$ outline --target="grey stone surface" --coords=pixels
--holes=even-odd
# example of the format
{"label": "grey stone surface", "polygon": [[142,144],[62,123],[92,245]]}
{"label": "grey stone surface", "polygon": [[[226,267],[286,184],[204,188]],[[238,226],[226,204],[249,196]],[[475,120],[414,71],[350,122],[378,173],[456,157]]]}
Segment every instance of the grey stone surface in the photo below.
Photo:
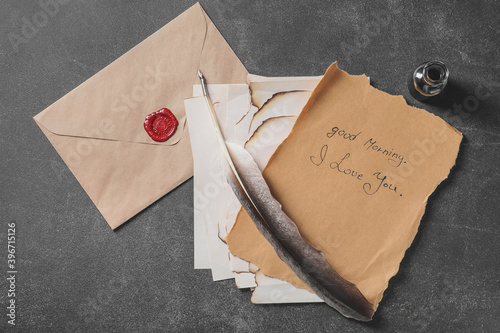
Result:
{"label": "grey stone surface", "polygon": [[[201,1],[204,8],[251,73],[271,76],[320,75],[333,61],[339,61],[340,67],[352,74],[367,73],[376,87],[392,94],[403,94],[411,105],[422,107],[443,118],[465,134],[456,166],[450,176],[431,197],[418,234],[402,263],[399,273],[392,279],[373,321],[365,324],[346,319],[323,304],[279,305],[260,306],[250,304],[250,292],[236,289],[232,281],[212,282],[209,271],[193,270],[193,182],[189,180],[135,217],[115,232],[111,231],[91,201],[31,118],[161,27],[195,2],[186,0],[164,1],[69,0],[38,30],[16,48],[9,38],[9,33],[21,34],[24,20],[32,20],[41,7],[38,1],[3,0],[0,5],[0,265],[0,331],[39,332],[468,332],[496,332],[499,326],[499,257],[500,73],[500,3],[496,1],[381,1],[364,3],[349,1]],[[418,103],[409,94],[406,87],[407,76],[419,63],[431,59],[440,59],[450,66],[452,84],[445,95],[429,104]],[[13,328],[7,325],[6,240],[9,221],[17,222],[18,279],[17,284],[17,326]],[[475,90],[488,88],[490,93],[473,112],[453,113],[454,104],[472,103]]]}

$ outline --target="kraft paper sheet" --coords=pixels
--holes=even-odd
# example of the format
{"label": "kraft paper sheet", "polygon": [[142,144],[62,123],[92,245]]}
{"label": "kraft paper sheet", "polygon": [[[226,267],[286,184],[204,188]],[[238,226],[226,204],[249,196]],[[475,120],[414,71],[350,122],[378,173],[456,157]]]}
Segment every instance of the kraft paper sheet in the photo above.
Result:
{"label": "kraft paper sheet", "polygon": [[[406,250],[411,244],[417,232],[429,196],[448,175],[455,162],[462,137],[461,133],[440,118],[424,110],[408,106],[403,96],[392,96],[369,85],[366,76],[352,76],[340,70],[333,64],[328,70],[299,116],[290,134],[272,156],[263,173],[273,195],[282,205],[285,212],[297,225],[304,238],[323,252],[330,265],[344,278],[356,284],[368,300],[378,305],[391,277],[395,275]],[[231,253],[258,266],[263,274],[286,281],[300,288],[309,289],[276,254],[271,246],[258,231],[245,211],[241,210],[227,240]]]}

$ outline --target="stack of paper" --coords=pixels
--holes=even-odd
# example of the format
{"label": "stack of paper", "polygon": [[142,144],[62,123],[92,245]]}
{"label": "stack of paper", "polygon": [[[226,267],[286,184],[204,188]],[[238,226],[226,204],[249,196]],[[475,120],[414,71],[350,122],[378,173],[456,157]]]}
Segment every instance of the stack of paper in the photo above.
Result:
{"label": "stack of paper", "polygon": [[[389,279],[396,274],[405,252],[414,239],[429,196],[448,174],[455,161],[463,135],[441,119],[423,110],[408,106],[403,97],[390,95],[370,86],[366,76],[353,76],[341,71],[334,63],[322,77],[286,78],[268,78],[249,75],[248,85],[213,85],[208,87],[226,141],[241,145],[251,154],[261,171],[273,195],[297,227],[303,239],[321,252],[328,263],[342,278],[354,284],[376,309],[388,285]],[[214,280],[234,278],[238,288],[253,288],[252,303],[321,302],[319,298],[278,256],[271,245],[257,229],[234,195],[224,176],[226,162],[221,155],[212,121],[199,87],[195,85],[192,98],[185,101],[186,111],[194,159],[195,205],[195,268],[211,268]]]}
{"label": "stack of paper", "polygon": [[[238,288],[254,288],[252,303],[321,302],[317,296],[304,289],[297,288],[286,282],[263,275],[256,266],[231,254],[225,240],[234,223],[241,206],[224,176],[225,161],[221,155],[212,121],[201,93],[201,87],[197,84],[193,89],[193,98],[186,100],[185,104],[194,160],[194,217],[195,269],[211,269],[214,281],[234,278]],[[214,105],[226,141],[239,144],[248,150],[262,171],[271,156],[279,145],[289,134],[298,115],[306,103],[321,77],[290,77],[274,78],[249,75],[249,84],[208,85],[208,89]]]}

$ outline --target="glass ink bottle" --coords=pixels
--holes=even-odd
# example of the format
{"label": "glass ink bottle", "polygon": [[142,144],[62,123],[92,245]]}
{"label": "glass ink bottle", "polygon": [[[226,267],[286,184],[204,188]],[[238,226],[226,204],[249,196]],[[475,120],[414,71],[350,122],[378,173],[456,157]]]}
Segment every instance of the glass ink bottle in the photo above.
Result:
{"label": "glass ink bottle", "polygon": [[430,61],[421,64],[412,74],[409,79],[408,88],[412,96],[418,100],[423,101],[427,100],[432,97],[437,95],[443,91],[448,83],[449,71],[445,64],[440,61]]}

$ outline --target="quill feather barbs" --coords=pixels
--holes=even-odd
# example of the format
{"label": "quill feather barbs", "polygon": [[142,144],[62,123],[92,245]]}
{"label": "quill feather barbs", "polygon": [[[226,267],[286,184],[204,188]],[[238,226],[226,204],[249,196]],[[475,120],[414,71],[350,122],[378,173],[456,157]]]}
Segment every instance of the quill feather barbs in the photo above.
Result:
{"label": "quill feather barbs", "polygon": [[272,195],[257,165],[249,153],[239,145],[225,142],[219,124],[212,102],[208,93],[206,83],[202,73],[198,71],[204,97],[214,125],[219,144],[228,165],[227,172],[227,178],[236,196],[258,229],[272,246],[280,258],[322,299],[329,305],[345,316],[362,321],[370,321],[375,311],[375,307],[363,295],[355,285],[343,279],[328,263],[321,252],[306,241],[301,235],[296,225],[283,211],[280,204]]}

